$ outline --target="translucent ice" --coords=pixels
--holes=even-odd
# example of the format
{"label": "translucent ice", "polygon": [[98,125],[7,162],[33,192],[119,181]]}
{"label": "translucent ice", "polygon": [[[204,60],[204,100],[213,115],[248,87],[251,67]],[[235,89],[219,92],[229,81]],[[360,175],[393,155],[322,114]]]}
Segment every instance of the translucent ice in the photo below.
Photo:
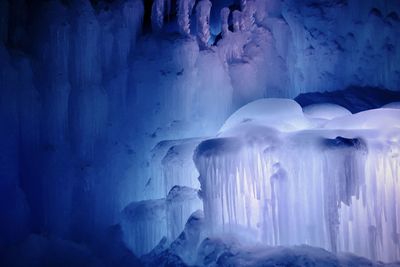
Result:
{"label": "translucent ice", "polygon": [[269,245],[282,245],[305,244],[326,248],[332,251],[348,251],[374,259],[389,261],[398,260],[400,256],[397,238],[399,231],[399,181],[400,115],[397,109],[376,109],[349,115],[341,108],[328,106],[328,115],[347,114],[330,120],[322,127],[309,123],[304,117],[300,107],[294,102],[282,99],[278,100],[269,99],[256,101],[241,108],[228,119],[216,138],[203,141],[197,148],[194,159],[200,174],[201,192],[203,198],[205,219],[212,233],[229,233],[251,242],[257,241]]}

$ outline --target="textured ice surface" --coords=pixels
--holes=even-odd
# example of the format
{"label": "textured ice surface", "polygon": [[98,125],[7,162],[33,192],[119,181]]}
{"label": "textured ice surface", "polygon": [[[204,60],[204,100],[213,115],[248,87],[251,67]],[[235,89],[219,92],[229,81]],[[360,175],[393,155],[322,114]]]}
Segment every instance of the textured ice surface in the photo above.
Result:
{"label": "textured ice surface", "polygon": [[184,228],[187,221],[191,214],[197,210],[202,209],[202,202],[198,196],[198,190],[187,187],[179,186],[174,186],[165,199],[149,200],[131,203],[123,210],[121,223],[124,234],[124,240],[127,245],[136,255],[141,256],[151,251],[165,236],[169,242],[175,240]]}
{"label": "textured ice surface", "polygon": [[[330,91],[355,86],[350,92],[314,93],[306,99],[307,104],[326,102],[338,104],[354,113],[400,100],[398,92],[374,90],[371,86],[399,90],[399,3],[395,1],[306,1],[255,0],[255,11],[250,1],[213,0],[208,30],[208,16],[200,16],[203,27],[196,28],[195,0],[154,1],[153,18],[154,33],[150,30],[151,1],[133,0],[109,1],[20,1],[2,0],[0,4],[0,162],[1,190],[0,246],[14,244],[32,232],[86,243],[110,226],[120,222],[120,212],[133,201],[150,201],[165,198],[174,185],[199,187],[191,153],[197,141],[185,143],[184,139],[214,136],[232,111],[254,100],[265,97],[293,97],[301,93]],[[277,120],[267,114],[265,119],[235,123],[235,129],[220,134],[220,138],[207,143],[211,162],[219,166],[219,159],[213,162],[214,152],[222,156],[247,151],[242,159],[253,160],[254,151],[248,151],[249,144],[256,147],[268,142],[267,154],[275,149],[281,161],[272,168],[277,177],[285,177],[283,170],[290,169],[299,175],[321,169],[328,161],[330,170],[341,172],[349,171],[363,159],[353,147],[366,142],[368,175],[361,181],[344,176],[351,187],[341,186],[337,198],[329,196],[332,202],[354,203],[348,208],[332,209],[329,226],[336,218],[336,209],[348,221],[347,228],[335,230],[333,226],[319,236],[325,238],[340,230],[350,237],[337,242],[337,247],[374,257],[387,259],[397,238],[398,230],[394,223],[397,219],[391,211],[396,209],[397,188],[389,190],[396,172],[397,130],[387,129],[396,124],[396,111],[376,111],[360,114],[342,121],[336,119],[327,124],[312,118],[308,127],[330,126],[323,130],[292,132],[303,127],[303,117],[294,104],[281,104],[298,119],[286,120],[289,116],[280,107],[274,108],[283,119]],[[219,36],[222,7],[232,8],[227,23],[223,23],[224,33]],[[143,228],[139,220],[135,227],[154,234],[153,217],[145,217],[150,223]],[[376,176],[385,181],[372,188],[376,162],[381,168]],[[292,204],[295,198],[277,198],[275,206]],[[144,241],[148,248],[158,243],[159,235]],[[304,159],[304,166],[285,166],[299,158]],[[161,148],[156,145],[164,140],[181,140]],[[306,175],[318,185],[323,175]],[[347,156],[356,160],[341,160],[342,152],[331,151],[335,146]],[[329,149],[314,140],[328,139]],[[270,128],[290,129],[291,133],[284,134]],[[340,172],[331,179],[342,185]],[[168,223],[166,214],[158,227],[163,228]],[[284,189],[274,182],[274,193]],[[365,199],[378,203],[373,209]],[[210,47],[200,51],[206,39]],[[211,167],[207,171],[215,170],[219,174],[223,169]],[[289,189],[296,193],[298,188],[290,184]],[[342,122],[348,130],[338,131]],[[205,37],[201,42],[195,38],[199,34]],[[321,199],[319,195],[309,194],[314,199]],[[334,168],[343,163],[346,169]],[[350,129],[361,126],[364,131]],[[366,234],[365,225],[372,226]],[[320,231],[322,226],[311,228]]]}
{"label": "textured ice surface", "polygon": [[[255,241],[270,245],[282,245],[305,244],[321,247],[334,251],[348,251],[374,259],[389,261],[398,260],[400,256],[397,240],[399,221],[397,216],[400,206],[398,202],[400,166],[399,156],[400,114],[396,109],[376,109],[336,118],[327,122],[323,128],[292,127],[289,133],[284,125],[293,125],[292,121],[299,117],[303,121],[301,108],[293,101],[275,99],[266,99],[253,102],[240,109],[229,118],[217,138],[203,141],[198,147],[194,158],[200,174],[201,192],[203,196],[205,219],[212,233],[230,233],[250,242]],[[270,116],[272,109],[275,116]]]}
{"label": "textured ice surface", "polygon": [[174,186],[169,193],[166,200],[167,204],[167,225],[168,233],[167,238],[170,240],[175,240],[182,231],[183,230],[188,219],[194,211],[201,210],[203,209],[203,204],[198,195],[198,190],[192,188],[180,186]]}
{"label": "textured ice surface", "polygon": [[148,252],[155,247],[158,243],[167,233],[166,216],[166,204],[165,199],[161,199],[157,200],[152,200],[130,203],[123,211],[123,217],[121,223],[124,234],[124,241],[128,246],[136,255],[140,256]]}

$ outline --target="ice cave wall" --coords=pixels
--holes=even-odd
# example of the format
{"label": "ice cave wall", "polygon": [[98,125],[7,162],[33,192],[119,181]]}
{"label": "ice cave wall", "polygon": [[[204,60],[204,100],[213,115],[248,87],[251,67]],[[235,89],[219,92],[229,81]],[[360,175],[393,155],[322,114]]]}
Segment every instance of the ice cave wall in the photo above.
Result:
{"label": "ice cave wall", "polygon": [[[161,31],[140,34],[145,14],[142,0],[106,1],[19,1],[0,1],[0,60],[0,97],[1,152],[1,204],[9,213],[2,215],[0,245],[18,240],[30,231],[79,240],[87,239],[105,227],[120,221],[121,212],[130,202],[167,198],[171,173],[179,182],[188,175],[190,183],[183,186],[196,186],[197,173],[192,162],[181,161],[183,171],[177,174],[171,161],[180,161],[181,154],[175,152],[189,153],[185,145],[180,147],[178,142],[161,149],[163,140],[200,137],[187,146],[193,150],[201,138],[215,134],[225,119],[237,108],[253,100],[264,97],[295,97],[298,93],[341,89],[351,85],[381,87],[398,91],[400,67],[399,40],[400,6],[398,1],[321,1],[318,5],[311,1],[253,1],[257,8],[255,13],[236,10],[238,30],[233,32],[232,13],[229,18],[230,30],[226,36],[219,38],[219,8],[233,3],[240,10],[240,3],[228,1],[223,5],[218,1],[212,1],[210,25],[212,35],[207,49],[200,49],[196,36],[196,8],[189,14],[192,26],[190,37],[179,34],[176,16],[166,16]],[[6,203],[12,203],[15,209],[9,210]]]}

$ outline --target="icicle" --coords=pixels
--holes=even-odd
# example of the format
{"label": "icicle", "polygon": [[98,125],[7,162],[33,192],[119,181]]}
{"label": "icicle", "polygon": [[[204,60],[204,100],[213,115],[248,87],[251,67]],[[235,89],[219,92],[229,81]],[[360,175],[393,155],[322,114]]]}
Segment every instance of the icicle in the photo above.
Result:
{"label": "icicle", "polygon": [[153,3],[152,7],[152,11],[151,18],[153,31],[155,31],[156,32],[161,30],[163,26],[164,18],[165,4],[165,0],[155,0]]}
{"label": "icicle", "polygon": [[242,12],[241,12],[237,10],[235,10],[234,12],[233,10],[232,16],[233,28],[234,32],[239,32],[241,28],[240,26],[241,24],[241,20]]}
{"label": "icicle", "polygon": [[197,36],[200,43],[200,46],[204,48],[208,47],[208,42],[210,38],[210,27],[209,22],[210,18],[210,14],[212,3],[208,0],[203,0],[198,3],[196,10],[197,18]]}
{"label": "icicle", "polygon": [[246,8],[247,2],[247,0],[240,0],[240,6],[242,11]]}
{"label": "icicle", "polygon": [[227,35],[229,32],[229,27],[228,20],[230,12],[229,8],[225,7],[222,9],[221,10],[221,21],[222,35],[223,37]]}
{"label": "icicle", "polygon": [[253,26],[255,22],[255,18],[256,8],[255,4],[253,1],[249,1],[246,5],[243,11],[242,10],[241,26],[241,30],[244,31],[250,31]]}
{"label": "icicle", "polygon": [[192,12],[195,2],[194,0],[178,0],[177,7],[178,25],[180,33],[184,35],[189,36],[190,34],[190,16]]}

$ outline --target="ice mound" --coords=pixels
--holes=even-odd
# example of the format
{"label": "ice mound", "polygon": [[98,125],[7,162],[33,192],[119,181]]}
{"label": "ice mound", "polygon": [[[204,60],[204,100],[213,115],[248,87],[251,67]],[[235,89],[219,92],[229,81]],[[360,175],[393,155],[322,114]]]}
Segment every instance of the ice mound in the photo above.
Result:
{"label": "ice mound", "polygon": [[287,132],[309,128],[309,123],[305,117],[299,104],[293,100],[287,99],[277,99],[271,98],[269,99],[260,99],[252,102],[244,106],[230,116],[222,126],[219,132],[221,133],[232,129],[233,128],[247,123],[274,128],[280,131]]}
{"label": "ice mound", "polygon": [[303,110],[304,114],[309,117],[312,118],[322,119],[329,120],[339,117],[343,117],[351,114],[352,113],[345,108],[335,104],[327,103],[322,103],[320,104],[314,104],[304,107]]}

